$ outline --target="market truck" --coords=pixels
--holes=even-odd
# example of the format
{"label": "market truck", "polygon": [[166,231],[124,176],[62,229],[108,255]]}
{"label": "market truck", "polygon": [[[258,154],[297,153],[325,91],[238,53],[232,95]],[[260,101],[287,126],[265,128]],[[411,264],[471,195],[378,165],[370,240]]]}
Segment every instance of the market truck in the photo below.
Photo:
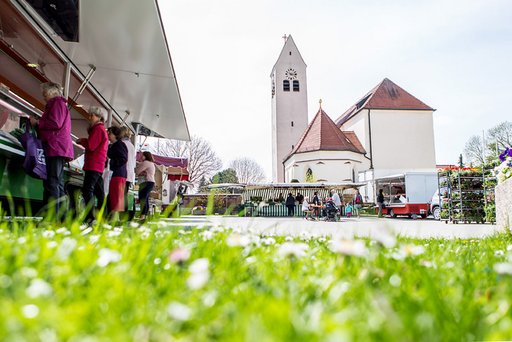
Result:
{"label": "market truck", "polygon": [[383,214],[393,217],[399,216],[408,216],[414,218],[419,217],[426,218],[429,212],[429,205],[432,195],[438,188],[437,174],[434,172],[410,172],[402,174],[384,177],[376,179],[376,186],[377,192],[382,188],[385,200],[385,206],[383,210]]}
{"label": "market truck", "polygon": [[[190,141],[189,132],[159,8],[158,1],[122,0],[91,0],[83,1],[61,0],[54,3],[32,0],[0,0],[0,203],[4,211],[13,204],[18,208],[29,204],[42,205],[43,182],[27,175],[23,169],[24,151],[16,137],[16,130],[21,128],[28,116],[40,116],[46,106],[39,85],[50,81],[61,84],[71,113],[72,139],[87,137],[89,124],[87,109],[91,106],[104,108],[107,114],[106,126],[125,126],[133,132],[135,146],[137,137],[148,136]],[[81,186],[83,175],[78,159],[66,167],[66,186],[75,189]],[[84,153],[78,146],[75,150],[75,159]]]}

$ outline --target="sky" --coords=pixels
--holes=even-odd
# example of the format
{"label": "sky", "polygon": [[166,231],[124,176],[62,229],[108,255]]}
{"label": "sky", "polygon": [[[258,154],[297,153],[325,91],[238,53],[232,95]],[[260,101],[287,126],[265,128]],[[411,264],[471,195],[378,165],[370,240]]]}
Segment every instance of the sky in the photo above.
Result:
{"label": "sky", "polygon": [[[232,160],[243,157],[251,158],[262,166],[269,181],[272,175],[271,106],[270,73],[284,44],[283,34],[291,34],[307,66],[309,122],[319,109],[318,101],[322,98],[322,109],[334,120],[386,77],[434,109],[434,129],[436,149],[436,163],[441,164],[455,164],[469,138],[504,121],[512,121],[510,101],[512,97],[512,0],[418,0],[412,1],[348,0],[259,0],[255,1],[233,0],[158,0],[190,133],[207,140],[223,162],[223,168],[227,168]],[[396,139],[390,137],[390,146],[396,145]]]}

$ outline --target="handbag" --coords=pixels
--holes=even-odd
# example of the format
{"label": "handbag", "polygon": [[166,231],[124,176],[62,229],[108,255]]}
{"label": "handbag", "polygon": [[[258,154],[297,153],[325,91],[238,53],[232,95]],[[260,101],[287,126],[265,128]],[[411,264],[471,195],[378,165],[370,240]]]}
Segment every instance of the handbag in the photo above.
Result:
{"label": "handbag", "polygon": [[28,175],[35,178],[45,180],[47,179],[45,156],[41,140],[36,137],[32,131],[31,126],[28,121],[25,125],[25,132],[20,136],[20,141],[22,145],[25,150],[25,158],[23,164],[23,168]]}

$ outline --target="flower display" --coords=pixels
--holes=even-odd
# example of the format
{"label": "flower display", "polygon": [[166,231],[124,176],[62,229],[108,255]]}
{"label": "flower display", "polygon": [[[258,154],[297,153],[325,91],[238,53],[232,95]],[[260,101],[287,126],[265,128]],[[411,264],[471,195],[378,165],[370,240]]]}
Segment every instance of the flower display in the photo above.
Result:
{"label": "flower display", "polygon": [[501,164],[497,166],[494,170],[499,183],[502,183],[508,179],[512,177],[512,148],[508,147],[500,154],[499,158],[501,162]]}

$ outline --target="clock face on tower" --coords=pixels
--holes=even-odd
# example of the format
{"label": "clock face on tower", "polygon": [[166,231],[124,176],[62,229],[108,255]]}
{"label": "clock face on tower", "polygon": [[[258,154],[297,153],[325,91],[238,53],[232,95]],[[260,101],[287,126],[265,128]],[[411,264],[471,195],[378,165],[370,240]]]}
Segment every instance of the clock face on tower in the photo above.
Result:
{"label": "clock face on tower", "polygon": [[290,80],[293,80],[297,78],[297,73],[294,69],[290,68],[288,68],[285,73],[285,77]]}

